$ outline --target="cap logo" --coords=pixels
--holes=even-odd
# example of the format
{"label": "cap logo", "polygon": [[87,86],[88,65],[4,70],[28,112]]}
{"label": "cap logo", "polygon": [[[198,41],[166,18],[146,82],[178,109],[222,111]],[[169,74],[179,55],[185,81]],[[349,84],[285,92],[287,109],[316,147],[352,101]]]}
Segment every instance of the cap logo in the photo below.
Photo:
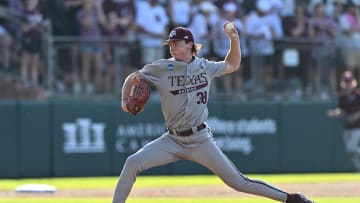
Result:
{"label": "cap logo", "polygon": [[176,36],[176,30],[172,30],[169,35],[170,38],[174,38],[172,37]]}
{"label": "cap logo", "polygon": [[171,40],[184,40],[194,42],[194,39],[192,34],[191,31],[185,28],[181,27],[177,27],[172,30],[171,30],[169,34],[169,38],[166,40],[164,44],[168,44]]}

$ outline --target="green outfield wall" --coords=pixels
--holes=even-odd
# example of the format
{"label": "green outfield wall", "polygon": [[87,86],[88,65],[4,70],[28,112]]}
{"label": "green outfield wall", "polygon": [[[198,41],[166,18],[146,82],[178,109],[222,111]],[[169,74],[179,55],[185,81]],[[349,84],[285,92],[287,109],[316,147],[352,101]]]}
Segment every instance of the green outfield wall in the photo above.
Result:
{"label": "green outfield wall", "polygon": [[[134,153],[144,145],[160,136],[165,130],[159,103],[153,102],[148,103],[146,109],[138,116],[132,116],[127,113],[121,112],[119,101],[80,101],[67,100],[63,101],[0,101],[0,178],[39,177],[80,176],[99,176],[118,175],[128,155]],[[329,172],[336,172],[355,171],[344,149],[342,137],[342,127],[340,122],[326,117],[326,110],[333,107],[337,104],[333,102],[269,102],[259,101],[242,103],[236,102],[213,102],[209,104],[210,113],[208,123],[212,129],[216,142],[242,172],[249,173]],[[196,174],[211,173],[207,169],[197,164],[187,161],[181,161],[148,170],[143,174]]]}

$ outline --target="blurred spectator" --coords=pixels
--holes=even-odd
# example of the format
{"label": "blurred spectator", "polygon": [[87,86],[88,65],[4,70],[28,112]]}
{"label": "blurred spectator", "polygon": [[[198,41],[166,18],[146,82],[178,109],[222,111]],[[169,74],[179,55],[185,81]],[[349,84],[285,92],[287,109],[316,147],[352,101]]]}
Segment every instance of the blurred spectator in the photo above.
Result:
{"label": "blurred spectator", "polygon": [[[233,3],[238,7],[238,11],[242,10],[241,9],[241,7],[240,2],[242,1],[232,0],[212,0],[212,1],[216,7],[220,10],[222,10],[224,5],[228,3]],[[237,15],[236,15],[237,18],[239,16]],[[238,14],[238,12],[236,13]]]}
{"label": "blurred spectator", "polygon": [[306,14],[306,10],[303,4],[299,4],[298,6],[297,4],[295,11],[295,15],[291,18],[289,20],[288,27],[286,28],[289,35],[289,36],[297,38],[309,38],[310,36],[310,24],[309,19]]}
{"label": "blurred spectator", "polygon": [[272,88],[272,80],[273,75],[274,63],[273,59],[275,51],[273,41],[274,38],[282,37],[283,33],[281,23],[279,16],[271,12],[271,4],[266,0],[258,0],[256,4],[256,11],[251,12],[247,17],[246,22],[246,30],[248,34],[249,38],[249,42],[250,50],[252,54],[252,76],[255,81],[256,91],[260,93],[265,92],[263,91],[269,92]]}
{"label": "blurred spectator", "polygon": [[75,36],[79,36],[80,34],[80,25],[77,19],[77,14],[80,9],[82,9],[84,0],[64,0],[65,7],[67,15],[67,17],[69,20],[69,29],[67,34],[66,32],[66,35]]}
{"label": "blurred spectator", "polygon": [[17,52],[18,51],[19,51],[21,47],[21,43],[22,23],[24,7],[24,3],[23,0],[8,0],[8,10],[9,18],[8,31],[10,32],[14,39],[14,46]]}
{"label": "blurred spectator", "polygon": [[323,0],[309,0],[307,3],[307,10],[308,14],[312,16],[314,11],[315,5],[321,3],[323,3]]}
{"label": "blurred spectator", "polygon": [[[105,26],[106,20],[103,10],[101,0],[84,0],[83,4],[83,8],[77,13],[77,18],[80,24],[80,30],[81,36],[83,41],[81,42],[80,49],[82,61],[82,84],[85,89],[85,93],[90,95],[96,92],[101,91],[102,73],[103,58],[102,56],[104,49],[100,41],[102,37],[101,26]],[[91,76],[93,72],[91,68],[94,64],[94,77]]]}
{"label": "blurred spectator", "polygon": [[[220,59],[225,57],[228,51],[223,48],[225,47],[229,47],[229,41],[225,32],[223,26],[226,21],[233,22],[235,23],[239,33],[241,36],[241,30],[245,29],[244,28],[243,22],[241,20],[238,16],[239,11],[240,13],[240,8],[238,8],[237,4],[231,1],[227,1],[229,2],[222,3],[218,3],[219,6],[221,6],[219,11],[218,13],[219,15],[213,27],[214,39],[218,39],[211,42],[214,44],[214,52],[217,58]],[[222,1],[216,1],[219,2],[224,2]]]}
{"label": "blurred spectator", "polygon": [[13,40],[12,36],[11,35],[8,30],[9,23],[9,17],[10,19],[9,13],[7,9],[7,2],[3,1],[5,2],[0,2],[0,51],[0,68],[4,68],[4,69],[8,70],[10,66],[10,51]]}
{"label": "blurred spectator", "polygon": [[[136,30],[135,21],[135,8],[133,2],[130,0],[104,0],[103,5],[104,10],[107,20],[107,22],[104,28],[104,33],[105,37],[110,37],[111,41],[106,43],[105,56],[106,69],[105,74],[105,91],[109,93],[113,92],[113,88],[115,84],[117,76],[122,82],[124,78],[121,76],[127,76],[129,73],[134,71],[134,67],[137,64],[133,62],[138,60],[138,58],[130,58],[133,56],[138,56],[137,51],[136,37],[135,28]],[[124,62],[120,65],[120,58]],[[118,64],[118,67],[115,66]]]}
{"label": "blurred spectator", "polygon": [[[271,13],[275,13],[282,16],[289,16],[293,15],[295,6],[296,3],[300,3],[302,1],[309,1],[307,0],[264,0],[271,5]],[[244,12],[247,15],[253,11],[257,9],[256,3],[257,5],[257,0],[240,0],[242,8],[243,6]]]}
{"label": "blurred spectator", "polygon": [[[114,29],[116,29],[121,37],[121,39],[126,41],[125,37],[129,37],[130,38],[132,36],[126,36],[130,34],[129,30],[133,31],[135,23],[134,21],[135,19],[134,15],[135,11],[134,5],[131,0],[103,0],[103,6],[105,14],[107,15],[111,13],[112,19],[114,20],[113,23]],[[110,16],[107,16],[108,21]]]}
{"label": "blurred spectator", "polygon": [[[236,13],[235,11],[235,16],[233,17],[238,18],[243,18],[245,15],[244,10],[242,6],[242,4],[243,0],[237,1],[239,0],[215,0],[213,1],[216,6],[218,10],[222,10],[225,4],[230,4],[228,3],[234,4],[237,8]],[[217,14],[220,15],[220,14],[221,13]]]}
{"label": "blurred spectator", "polygon": [[[341,71],[346,67],[346,63],[342,53],[342,49],[343,41],[342,42],[343,31],[341,27],[341,17],[345,11],[345,7],[348,1],[349,2],[353,0],[333,0],[332,4],[333,6],[332,12],[330,17],[334,20],[336,27],[335,35],[334,39],[335,47],[336,53],[335,51],[336,56],[335,61],[336,59],[336,80],[339,78],[338,73],[339,75],[339,71]],[[338,85],[336,85],[336,90],[338,87]],[[333,95],[331,96],[335,96],[337,95]],[[336,93],[331,93],[334,94]]]}
{"label": "blurred spectator", "polygon": [[[238,28],[238,32],[240,36],[240,41],[242,52],[242,58],[244,59],[248,54],[247,45],[246,47],[245,38],[244,26],[240,18],[236,17],[237,13],[239,9],[234,2],[228,2],[223,4],[222,8],[220,12],[220,16],[214,27],[213,31],[215,40],[213,40],[214,50],[217,59],[222,59],[227,55],[229,44],[229,40],[226,34],[223,29],[223,26],[226,21],[234,22]],[[228,76],[224,76],[222,79],[224,90],[227,96],[234,96],[245,100],[245,95],[243,92],[243,80],[244,60],[242,60],[241,68],[234,74]]]}
{"label": "blurred spectator", "polygon": [[340,9],[337,7],[342,4],[346,4],[349,1],[358,1],[360,2],[359,0],[307,0],[307,13],[311,15],[313,15],[314,9],[317,4],[322,3],[324,7],[324,11],[326,16],[330,17],[335,18],[335,16],[341,14],[336,10]]}
{"label": "blurred spectator", "polygon": [[272,1],[274,2],[270,3],[271,11],[267,16],[266,14],[266,18],[273,31],[273,34],[274,38],[279,38],[283,37],[284,34],[283,27],[280,14],[279,9],[282,9],[283,5],[279,0],[274,0]]}
{"label": "blurred spectator", "polygon": [[137,8],[143,3],[146,1],[149,1],[147,0],[133,0],[135,8]]}
{"label": "blurred spectator", "polygon": [[[44,31],[43,35],[47,36],[51,35],[56,37],[70,35],[69,31],[70,29],[70,20],[67,12],[67,8],[64,0],[40,0],[39,7],[47,22],[51,22],[44,25]],[[64,93],[69,83],[73,84],[73,77],[72,73],[73,69],[69,62],[68,58],[69,54],[69,50],[59,50],[55,52],[56,56],[60,59],[59,62],[54,70],[54,85],[56,85],[56,89],[57,93]],[[45,43],[44,50],[42,58],[46,58],[48,54],[53,53],[48,49],[52,46],[48,46],[49,44]]]}
{"label": "blurred spectator", "polygon": [[333,3],[330,15],[330,17],[334,19],[335,22],[338,22],[340,17],[342,14],[344,10],[344,6],[345,6],[347,0],[333,0]]}
{"label": "blurred spectator", "polygon": [[[310,23],[308,16],[307,18],[306,12],[306,8],[304,4],[298,4],[296,7],[295,11],[295,15],[289,18],[286,22],[285,26],[286,34],[290,37],[295,40],[299,39],[300,40],[304,39],[307,40],[311,40]],[[309,48],[305,48],[298,50],[297,50],[299,54],[299,63],[298,67],[297,76],[301,77],[303,82],[302,86],[305,87],[309,82],[310,78],[306,78],[310,75],[306,73],[311,69],[312,63],[310,54],[311,52],[310,42],[304,42],[308,44]]]}
{"label": "blurred spectator", "polygon": [[355,5],[359,7],[360,5],[360,0],[352,0],[352,1]]}
{"label": "blurred spectator", "polygon": [[[314,10],[317,4],[318,5],[319,3],[323,4],[324,8],[324,12],[326,16],[331,17],[334,12],[334,2],[339,1],[337,0],[309,0],[307,9],[309,14],[312,15],[313,15]],[[346,1],[348,0],[344,0]]]}
{"label": "blurred spectator", "polygon": [[[276,70],[275,62],[276,56],[273,40],[283,36],[280,17],[290,15],[295,12],[286,25],[287,35],[296,38],[306,38],[311,37],[323,41],[323,46],[314,48],[311,54],[313,61],[309,61],[308,51],[300,51],[299,67],[310,69],[305,80],[311,93],[321,94],[323,99],[335,94],[337,89],[336,76],[337,64],[341,61],[337,57],[336,37],[340,36],[341,59],[344,59],[346,69],[352,70],[360,77],[360,30],[359,11],[356,5],[360,0],[292,0],[288,1],[280,0],[162,0],[13,0],[0,0],[0,5],[8,5],[8,12],[6,18],[1,19],[2,13],[0,9],[0,67],[8,68],[17,64],[11,64],[11,56],[17,55],[13,49],[18,43],[22,45],[20,65],[21,80],[28,86],[38,86],[42,81],[40,57],[42,33],[41,28],[45,18],[50,18],[55,36],[71,36],[80,37],[87,42],[95,39],[96,43],[81,43],[81,49],[77,42],[71,43],[71,60],[60,60],[59,70],[62,72],[59,77],[65,76],[67,81],[73,84],[73,91],[77,93],[82,92],[91,93],[104,90],[111,93],[114,86],[114,77],[118,74],[115,70],[115,64],[119,64],[117,52],[126,60],[121,62],[129,66],[119,66],[124,76],[128,72],[133,72],[132,68],[163,57],[167,53],[161,44],[166,37],[167,29],[176,26],[187,26],[193,31],[195,38],[202,46],[199,56],[218,57],[224,54],[221,47],[229,41],[221,41],[223,32],[218,32],[221,23],[227,19],[236,22],[243,42],[245,35],[249,34],[249,49],[256,58],[260,53],[261,59],[255,60],[262,74],[254,74],[253,69],[251,75],[261,77],[261,87],[265,92],[274,89]],[[242,92],[242,80],[244,67],[238,72],[240,76],[223,81],[224,92]],[[101,41],[103,33],[107,37],[122,41],[125,44],[107,43],[105,47]],[[238,18],[242,10],[247,10],[249,14],[243,22]],[[246,57],[246,43],[242,42],[242,56]],[[306,7],[313,16],[310,21],[306,19]],[[237,5],[237,11],[232,14],[230,5]],[[33,12],[29,10],[30,4],[37,5]],[[56,53],[61,57],[64,51],[59,49]],[[224,9],[219,17],[216,6],[220,9]],[[14,18],[23,20],[21,27]],[[292,8],[294,4],[302,2],[300,7]],[[134,48],[138,41],[142,46],[138,49]],[[298,75],[305,72],[299,69]],[[78,60],[80,53],[82,61]],[[11,20],[4,23],[4,19]],[[241,9],[238,5],[245,6]],[[25,9],[22,2],[26,4]]]}
{"label": "blurred spectator", "polygon": [[145,64],[151,63],[156,60],[164,57],[165,52],[165,48],[162,44],[167,34],[167,28],[169,21],[165,8],[160,4],[158,0],[150,0],[148,1],[144,1],[137,4],[136,13],[137,13],[136,22],[138,26],[139,37],[139,41],[141,46],[142,58],[142,63]]}
{"label": "blurred spectator", "polygon": [[[76,95],[80,94],[82,90],[80,75],[81,73],[79,59],[78,61],[79,55],[79,44],[75,42],[72,42],[70,46],[70,68],[69,65],[63,65],[64,73],[62,73],[65,77],[65,81],[66,83],[70,83],[72,86],[72,92]],[[64,0],[66,11],[68,22],[68,26],[69,26],[65,36],[78,37],[80,36],[80,24],[77,19],[77,13],[83,6],[83,1],[85,0]],[[66,72],[70,72],[70,74],[65,73]]]}
{"label": "blurred spectator", "polygon": [[337,66],[345,66],[343,58],[341,54],[341,50],[340,48],[342,45],[342,31],[340,19],[343,13],[344,11],[345,13],[345,5],[347,0],[333,0],[333,6],[334,8],[330,16],[334,21],[336,25],[336,34],[335,38],[336,52],[336,59],[338,62]]}
{"label": "blurred spectator", "polygon": [[43,16],[38,7],[39,0],[25,0],[25,6],[23,15],[24,19],[22,26],[22,43],[21,66],[21,74],[22,82],[27,86],[37,87],[39,85],[40,75],[40,58],[42,42],[42,30]]}
{"label": "blurred spectator", "polygon": [[360,74],[360,19],[359,12],[357,6],[351,1],[345,5],[345,12],[341,16],[339,21],[341,33],[341,38],[340,45],[343,58],[345,62],[346,68],[354,71]]}
{"label": "blurred spectator", "polygon": [[[312,34],[316,39],[321,41],[323,45],[318,46],[313,49],[312,54],[316,63],[316,68],[311,70],[311,77],[313,82],[313,86],[315,89],[315,93],[320,94],[321,99],[328,99],[330,95],[335,95],[337,86],[336,81],[336,67],[337,67],[335,58],[336,56],[336,48],[334,43],[336,34],[336,25],[334,21],[330,18],[326,16],[324,4],[320,3],[314,7],[313,15],[310,21],[310,29]],[[323,80],[328,82],[322,85]],[[331,90],[326,90],[328,86]],[[327,78],[323,78],[323,76],[327,76]]]}
{"label": "blurred spectator", "polygon": [[242,1],[241,5],[244,10],[245,15],[248,15],[255,10],[256,10],[256,4],[257,0],[242,0]]}
{"label": "blurred spectator", "polygon": [[200,4],[204,1],[206,0],[192,0],[191,3],[191,18],[189,19],[192,19],[194,15],[200,12]]}
{"label": "blurred spectator", "polygon": [[200,44],[201,44],[201,49],[199,53],[198,52],[198,56],[209,56],[212,54],[211,51],[211,45],[210,43],[212,39],[212,30],[211,30],[213,26],[215,21],[212,21],[211,17],[215,17],[211,15],[217,15],[217,7],[213,4],[211,2],[205,1],[199,4],[199,12],[194,15],[191,22],[189,26],[189,28],[192,32],[196,41]]}
{"label": "blurred spectator", "polygon": [[1,46],[0,55],[0,65],[5,69],[9,69],[10,67],[10,51],[13,39],[12,38],[8,31],[0,24],[0,48]]}
{"label": "blurred spectator", "polygon": [[[104,83],[105,92],[107,93],[111,93],[113,89],[114,85],[115,77],[114,79],[115,73],[115,67],[114,50],[118,42],[114,42],[110,41],[105,43],[105,50],[104,55],[105,61],[104,59],[105,65],[104,69],[105,75],[104,80],[102,80],[105,84]],[[120,25],[117,15],[115,11],[111,11],[106,13],[106,19],[107,17],[106,23],[104,27],[104,37],[106,37],[112,39],[120,35],[120,30],[118,29],[119,23]]]}
{"label": "blurred spectator", "polygon": [[[167,5],[167,11],[169,19],[168,30],[172,30],[173,28],[181,26],[184,27],[188,27],[191,21],[192,13],[192,0],[167,0],[168,4]],[[170,58],[171,56],[169,51],[165,51],[165,58]]]}
{"label": "blurred spectator", "polygon": [[282,14],[282,12],[284,8],[284,4],[282,0],[268,0],[266,1],[270,1],[269,2],[271,6],[271,13],[276,14],[279,16],[283,15]]}
{"label": "blurred spectator", "polygon": [[41,0],[39,6],[40,9],[42,14],[43,14],[46,19],[50,20],[52,28],[52,34],[56,36],[66,35],[69,28],[69,20],[66,11],[64,0]]}
{"label": "blurred spectator", "polygon": [[[273,40],[281,39],[284,35],[283,27],[282,22],[282,11],[284,7],[282,0],[266,0],[269,1],[271,7],[270,11],[266,16],[266,20],[272,31],[273,36]],[[272,85],[275,81],[275,85],[277,85],[279,91],[280,91],[284,90],[282,89],[285,83],[285,71],[284,66],[280,65],[276,65],[280,63],[282,56],[282,50],[279,50],[274,47],[274,60],[273,64],[274,68],[273,78],[277,79],[275,80],[271,79],[271,83]]]}
{"label": "blurred spectator", "polygon": [[169,0],[168,6],[167,8],[169,16],[170,23],[169,26],[169,30],[171,30],[175,27],[182,26],[182,27],[186,27],[188,26],[190,22],[191,12],[191,0]]}
{"label": "blurred spectator", "polygon": [[295,14],[296,6],[299,4],[303,4],[305,3],[301,3],[297,0],[283,0],[283,8],[281,12],[281,14],[283,17],[294,16]]}

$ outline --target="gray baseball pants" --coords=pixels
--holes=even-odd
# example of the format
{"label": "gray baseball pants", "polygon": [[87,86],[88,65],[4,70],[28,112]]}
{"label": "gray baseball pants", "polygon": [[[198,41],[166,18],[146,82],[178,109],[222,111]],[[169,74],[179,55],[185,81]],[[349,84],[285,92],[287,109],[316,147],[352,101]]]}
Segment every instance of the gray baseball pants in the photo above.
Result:
{"label": "gray baseball pants", "polygon": [[285,202],[288,194],[259,180],[250,179],[240,173],[231,161],[226,156],[215,143],[211,132],[209,128],[206,128],[188,137],[182,137],[166,133],[157,139],[147,144],[141,149],[128,157],[124,165],[115,190],[112,203],[125,203],[138,174],[147,169],[154,167],[163,165],[174,162],[178,160],[190,160],[198,163],[206,167],[223,180],[227,185],[236,190],[242,192],[261,196],[273,199],[281,202]]}

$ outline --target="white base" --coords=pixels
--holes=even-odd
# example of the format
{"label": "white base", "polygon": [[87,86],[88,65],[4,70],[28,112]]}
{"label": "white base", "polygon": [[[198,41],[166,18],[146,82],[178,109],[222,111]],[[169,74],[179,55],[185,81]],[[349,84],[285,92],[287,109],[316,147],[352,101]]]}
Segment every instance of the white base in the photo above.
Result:
{"label": "white base", "polygon": [[56,188],[53,186],[48,185],[44,184],[24,184],[26,185],[22,185],[15,188],[15,192],[24,193],[52,193],[56,192]]}

